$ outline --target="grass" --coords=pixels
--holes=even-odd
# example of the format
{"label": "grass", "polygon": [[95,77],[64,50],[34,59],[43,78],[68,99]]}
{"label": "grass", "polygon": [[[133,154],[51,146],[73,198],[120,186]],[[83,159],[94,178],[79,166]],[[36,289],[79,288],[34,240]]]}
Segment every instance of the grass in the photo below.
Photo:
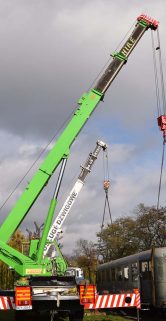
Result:
{"label": "grass", "polygon": [[[115,315],[106,315],[103,313],[86,313],[85,311],[84,321],[128,321],[130,320],[123,317]],[[0,321],[14,321],[14,312],[12,311],[0,311]],[[68,321],[68,318],[65,318],[64,321]],[[55,320],[59,320],[57,319],[55,318]],[[33,319],[30,320],[33,321]],[[47,321],[46,319],[45,321]],[[49,319],[48,321],[50,321]]]}
{"label": "grass", "polygon": [[129,321],[129,318],[125,318],[118,315],[105,315],[105,313],[99,313],[101,314],[95,313],[90,313],[92,314],[88,313],[87,315],[85,312],[84,321]]}

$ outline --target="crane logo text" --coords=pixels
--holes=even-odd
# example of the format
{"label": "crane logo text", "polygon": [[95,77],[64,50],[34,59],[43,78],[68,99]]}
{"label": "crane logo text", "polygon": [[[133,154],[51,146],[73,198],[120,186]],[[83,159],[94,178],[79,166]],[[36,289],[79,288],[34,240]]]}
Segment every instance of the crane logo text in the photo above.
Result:
{"label": "crane logo text", "polygon": [[128,53],[133,46],[135,42],[135,41],[132,37],[132,35],[129,39],[129,40],[122,49],[121,52],[124,56],[127,56]]}

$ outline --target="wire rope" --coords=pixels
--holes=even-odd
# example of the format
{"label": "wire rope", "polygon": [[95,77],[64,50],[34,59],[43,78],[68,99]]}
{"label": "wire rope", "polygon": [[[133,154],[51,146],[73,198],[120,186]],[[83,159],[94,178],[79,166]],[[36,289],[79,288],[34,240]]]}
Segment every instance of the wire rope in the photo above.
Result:
{"label": "wire rope", "polygon": [[107,201],[105,196],[104,209],[103,214],[101,227],[101,231],[102,231],[104,227],[105,213],[106,209],[106,205]]}
{"label": "wire rope", "polygon": [[112,222],[112,217],[110,205],[108,197],[108,193],[106,193],[107,204],[108,206],[109,213],[111,225],[112,225],[113,221]]}
{"label": "wire rope", "polygon": [[[162,63],[161,46],[159,32],[158,28],[157,31],[157,47],[155,48],[153,33],[151,31],[152,41],[153,60],[154,68],[155,83],[156,93],[157,107],[158,113],[158,117],[166,114],[166,104],[165,91],[164,80]],[[165,153],[165,145],[166,139],[164,134],[163,148],[162,153],[159,182],[158,189],[157,202],[156,209],[159,210],[160,203],[160,199],[162,183],[163,169]],[[156,56],[156,49],[159,53],[159,63],[158,61],[159,67],[159,72],[158,70],[158,68]],[[159,84],[159,77],[160,76],[160,81],[161,89],[160,91]],[[161,100],[162,102],[162,109],[161,106]],[[159,73],[159,75],[158,77],[158,73]]]}
{"label": "wire rope", "polygon": [[155,51],[155,47],[154,40],[153,31],[151,30],[152,47],[153,59],[154,72],[155,84],[156,98],[157,108],[158,118],[161,114],[161,104],[160,99],[159,82],[157,68],[156,56]]}
{"label": "wire rope", "polygon": [[160,68],[161,84],[162,96],[163,108],[163,112],[165,115],[166,111],[166,100],[165,93],[164,78],[163,73],[162,60],[161,49],[160,38],[159,31],[157,28],[157,37],[158,41],[159,53],[159,64]]}
{"label": "wire rope", "polygon": [[108,211],[110,219],[111,225],[112,223],[112,217],[110,205],[108,195],[108,190],[110,185],[109,174],[109,167],[108,156],[108,152],[107,150],[102,154],[104,155],[103,158],[104,177],[104,188],[105,194],[104,209],[102,218],[101,231],[101,233],[104,227],[104,224],[106,212],[106,206],[108,207]]}
{"label": "wire rope", "polygon": [[106,150],[106,157],[105,155],[106,159],[106,175],[108,181],[109,179],[109,175],[110,177],[109,172],[109,165],[108,154],[108,150]]}
{"label": "wire rope", "polygon": [[164,139],[163,146],[162,154],[161,167],[160,173],[159,184],[158,192],[157,203],[157,211],[159,208],[160,199],[161,189],[162,182],[163,168],[164,163],[165,149],[165,141]]}
{"label": "wire rope", "polygon": [[105,163],[105,152],[107,152],[103,150],[103,177],[105,182],[106,178],[106,174]]}

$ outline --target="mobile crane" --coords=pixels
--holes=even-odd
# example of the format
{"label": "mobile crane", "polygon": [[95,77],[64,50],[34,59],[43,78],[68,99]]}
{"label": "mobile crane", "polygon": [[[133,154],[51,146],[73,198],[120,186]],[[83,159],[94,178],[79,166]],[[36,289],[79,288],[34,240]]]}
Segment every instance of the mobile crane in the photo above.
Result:
{"label": "mobile crane", "polygon": [[[159,22],[151,18],[146,15],[142,14],[138,17],[133,31],[119,52],[112,54],[113,59],[93,88],[79,99],[78,103],[78,107],[75,111],[73,116],[55,144],[17,202],[0,228],[0,259],[9,266],[13,268],[20,277],[26,277],[26,286],[22,287],[23,281],[19,280],[13,294],[15,298],[15,310],[32,309],[32,305],[40,310],[44,306],[54,311],[67,311],[71,320],[82,320],[83,316],[83,309],[79,302],[79,294],[76,289],[75,293],[71,295],[71,286],[65,285],[63,277],[66,267],[61,261],[61,257],[57,257],[55,261],[43,256],[45,246],[48,242],[47,239],[53,216],[57,202],[58,195],[66,164],[70,151],[70,147],[100,101],[103,101],[104,96],[109,87],[121,69],[126,63],[129,56],[147,29],[156,30]],[[27,256],[10,247],[7,243],[21,223],[57,168],[61,162],[61,167],[57,183],[50,206],[43,231],[42,236],[40,240],[32,240],[30,247],[29,255]],[[57,287],[62,284],[61,288],[56,292]]]}

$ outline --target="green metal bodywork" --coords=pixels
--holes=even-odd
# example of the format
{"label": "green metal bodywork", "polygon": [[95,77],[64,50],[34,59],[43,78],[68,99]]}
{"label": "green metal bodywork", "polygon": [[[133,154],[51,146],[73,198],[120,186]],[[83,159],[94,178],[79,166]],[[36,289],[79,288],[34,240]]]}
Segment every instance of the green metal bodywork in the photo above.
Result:
{"label": "green metal bodywork", "polygon": [[51,226],[52,221],[56,206],[57,202],[57,200],[56,199],[52,199],[50,205],[48,213],[45,224],[43,233],[41,238],[39,242],[38,251],[36,252],[36,256],[37,262],[41,262],[43,255],[43,253],[47,238],[50,226]]}
{"label": "green metal bodywork", "polygon": [[122,67],[126,62],[128,57],[144,33],[149,28],[155,29],[151,22],[150,24],[143,20],[139,20],[133,32],[120,51],[113,55],[113,60],[107,68],[95,87],[95,88],[82,96],[78,103],[79,105],[71,119],[42,164],[11,211],[6,219],[0,227],[0,259],[15,270],[20,276],[39,275],[48,276],[52,275],[53,267],[54,261],[56,265],[57,273],[60,275],[64,273],[67,265],[60,251],[56,242],[55,243],[58,255],[55,261],[50,260],[49,258],[43,258],[43,252],[49,230],[55,210],[57,200],[53,199],[51,202],[41,240],[32,240],[29,255],[28,257],[6,244],[19,226],[42,191],[58,166],[63,159],[68,157],[70,151],[70,147],[94,110],[102,99],[106,91]]}

